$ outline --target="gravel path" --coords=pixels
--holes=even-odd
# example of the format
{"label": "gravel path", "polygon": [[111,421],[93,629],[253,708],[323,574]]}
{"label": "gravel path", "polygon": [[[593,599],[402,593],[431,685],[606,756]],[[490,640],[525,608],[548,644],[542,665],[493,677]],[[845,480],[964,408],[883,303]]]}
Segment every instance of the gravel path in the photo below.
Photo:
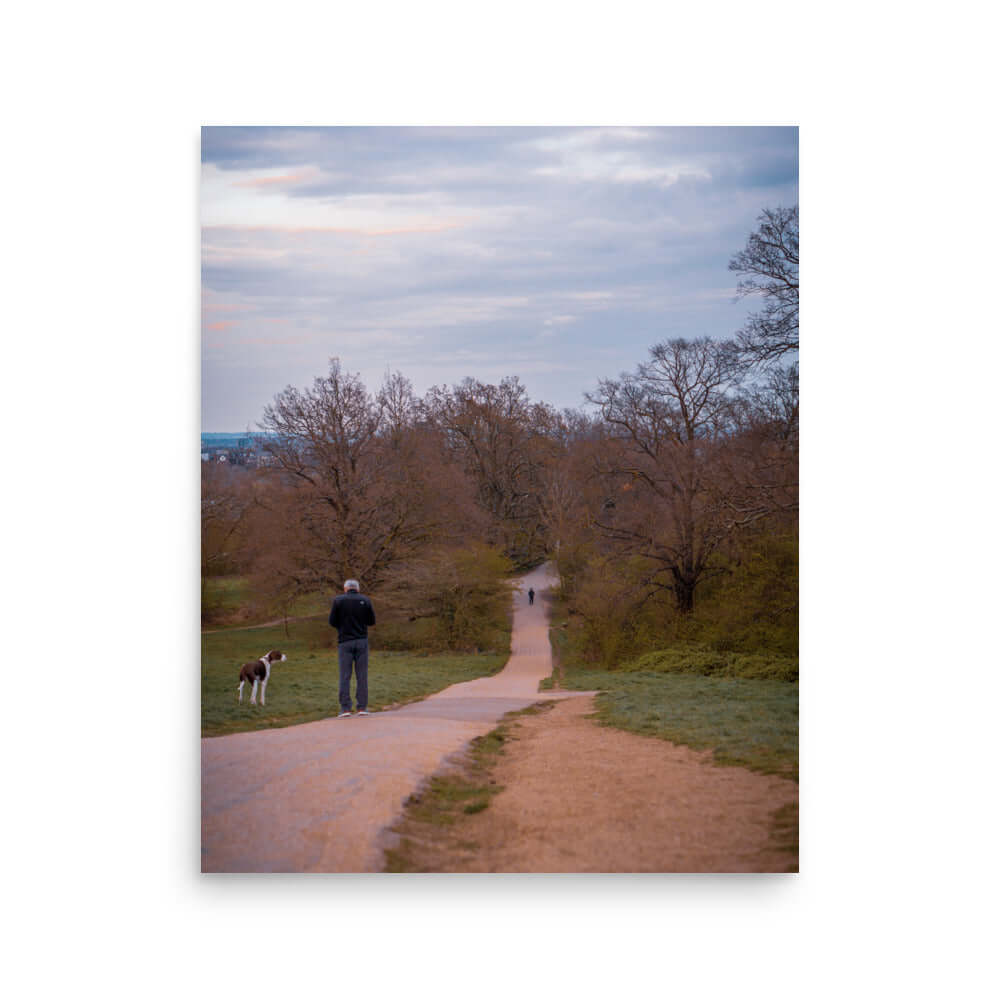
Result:
{"label": "gravel path", "polygon": [[[538,694],[538,682],[552,672],[544,601],[528,606],[527,589],[532,586],[538,595],[555,582],[548,563],[521,579],[515,601],[511,659],[498,675],[455,685],[422,701],[362,718],[332,719],[292,727],[202,739],[202,872],[370,872],[381,870],[383,831],[397,818],[407,797],[450,755],[494,727],[503,714],[550,697],[567,698],[567,692]],[[378,654],[372,656],[371,672],[378,671]]]}

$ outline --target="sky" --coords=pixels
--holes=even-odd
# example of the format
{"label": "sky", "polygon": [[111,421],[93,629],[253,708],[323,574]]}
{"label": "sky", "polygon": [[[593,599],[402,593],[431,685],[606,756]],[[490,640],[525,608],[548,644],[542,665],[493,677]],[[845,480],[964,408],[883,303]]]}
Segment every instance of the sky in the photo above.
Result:
{"label": "sky", "polygon": [[388,371],[401,371],[420,395],[433,385],[455,385],[468,375],[488,383],[516,374],[532,398],[559,408],[580,407],[599,381],[636,368],[653,344],[675,337],[731,337],[759,302],[735,297],[737,277],[726,265],[755,228],[762,210],[798,203],[798,129],[794,127],[296,128],[206,127],[202,129],[201,182],[202,266],[202,431],[255,430],[266,405],[287,386],[305,387],[327,372],[332,356],[375,392]]}

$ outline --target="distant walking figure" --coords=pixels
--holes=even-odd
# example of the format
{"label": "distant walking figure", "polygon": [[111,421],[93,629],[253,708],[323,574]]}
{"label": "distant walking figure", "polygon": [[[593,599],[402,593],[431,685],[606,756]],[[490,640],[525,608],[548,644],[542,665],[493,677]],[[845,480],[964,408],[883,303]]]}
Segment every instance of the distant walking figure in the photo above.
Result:
{"label": "distant walking figure", "polygon": [[529,605],[533,605],[534,601],[535,593],[533,588],[529,588],[528,595],[529,601]]}
{"label": "distant walking figure", "polygon": [[348,579],[344,584],[344,593],[334,599],[329,618],[329,624],[338,629],[339,691],[340,714],[338,718],[351,717],[351,705],[350,685],[352,668],[356,676],[356,701],[359,716],[368,716],[368,645],[367,628],[375,624],[375,615],[370,599],[360,594],[358,580]]}

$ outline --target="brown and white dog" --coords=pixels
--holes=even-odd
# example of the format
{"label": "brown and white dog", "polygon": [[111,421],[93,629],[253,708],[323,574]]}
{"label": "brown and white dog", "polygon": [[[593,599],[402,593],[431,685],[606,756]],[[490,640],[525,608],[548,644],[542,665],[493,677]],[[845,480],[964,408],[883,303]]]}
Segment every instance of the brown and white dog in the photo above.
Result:
{"label": "brown and white dog", "polygon": [[279,650],[272,650],[259,659],[242,665],[239,676],[240,680],[238,690],[239,700],[241,704],[244,683],[252,682],[252,688],[250,700],[251,705],[256,704],[256,696],[259,682],[260,686],[261,705],[265,705],[265,693],[273,662],[287,661],[286,655]]}

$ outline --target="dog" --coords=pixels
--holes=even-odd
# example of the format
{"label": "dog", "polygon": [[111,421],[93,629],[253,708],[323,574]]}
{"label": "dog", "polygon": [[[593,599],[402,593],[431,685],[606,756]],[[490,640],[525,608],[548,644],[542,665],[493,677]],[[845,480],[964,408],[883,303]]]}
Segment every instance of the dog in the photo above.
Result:
{"label": "dog", "polygon": [[238,700],[241,704],[244,683],[252,682],[252,688],[250,700],[251,705],[256,704],[256,699],[258,684],[260,685],[261,706],[265,705],[265,692],[271,670],[272,663],[286,661],[286,655],[279,650],[272,650],[259,659],[242,665],[239,675]]}

